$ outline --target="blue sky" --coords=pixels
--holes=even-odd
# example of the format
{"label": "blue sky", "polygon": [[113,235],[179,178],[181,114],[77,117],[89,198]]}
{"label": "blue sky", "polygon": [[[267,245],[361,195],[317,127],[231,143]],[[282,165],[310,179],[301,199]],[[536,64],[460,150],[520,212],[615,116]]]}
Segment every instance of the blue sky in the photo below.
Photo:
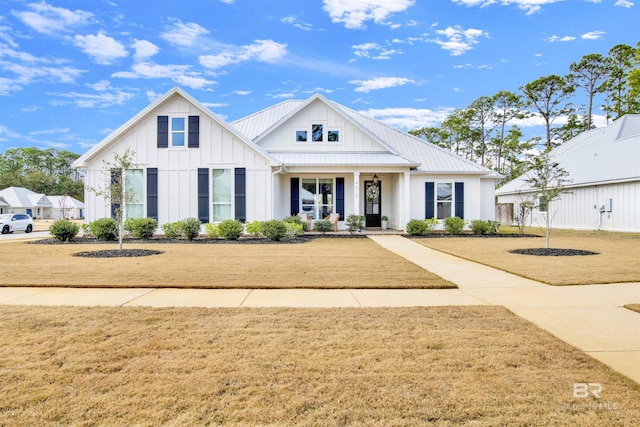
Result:
{"label": "blue sky", "polygon": [[[547,74],[567,75],[569,64],[590,53],[606,54],[615,44],[637,45],[640,14],[633,0],[277,0],[119,0],[68,1],[64,0],[0,0],[0,152],[16,147],[60,148],[81,154],[176,84],[229,122],[287,99],[305,99],[317,92],[337,102],[406,130],[438,125],[452,109],[467,107],[474,99],[503,90],[517,91],[519,87]],[[534,119],[527,133],[537,132]]]}

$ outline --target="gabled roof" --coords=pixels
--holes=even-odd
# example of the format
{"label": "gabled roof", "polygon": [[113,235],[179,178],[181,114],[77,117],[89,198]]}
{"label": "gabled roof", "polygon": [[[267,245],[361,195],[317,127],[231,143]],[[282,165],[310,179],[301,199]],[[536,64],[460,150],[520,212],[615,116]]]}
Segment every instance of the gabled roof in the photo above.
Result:
{"label": "gabled roof", "polygon": [[52,205],[52,208],[57,209],[61,208],[70,209],[84,209],[84,203],[70,196],[46,196],[50,201]]}
{"label": "gabled roof", "polygon": [[500,178],[500,175],[488,169],[454,154],[448,150],[429,143],[414,136],[325,98],[321,94],[316,94],[305,101],[297,100],[288,100],[233,122],[233,126],[257,144],[281,125],[316,100],[324,103],[336,113],[368,135],[388,151],[387,153],[376,153],[362,152],[358,153],[330,152],[317,153],[285,152],[270,152],[285,165],[348,165],[352,164],[402,166],[410,167],[422,172],[439,173],[474,174],[489,178]]}
{"label": "gabled roof", "polygon": [[74,162],[74,167],[79,168],[86,167],[88,162],[99,153],[106,149],[109,145],[147,118],[154,110],[174,96],[180,96],[192,104],[206,115],[213,121],[217,123],[253,149],[272,163],[275,167],[279,164],[269,154],[260,147],[252,143],[246,136],[227,124],[226,122],[219,118],[205,106],[179,87],[174,87],[168,91],[145,108],[85,153]]}
{"label": "gabled roof", "polygon": [[0,207],[8,207],[10,206],[6,200],[1,196],[0,197]]}
{"label": "gabled roof", "polygon": [[11,208],[17,208],[52,207],[50,200],[43,194],[39,194],[22,187],[9,187],[0,191],[0,195]]}
{"label": "gabled roof", "polygon": [[[569,173],[569,178],[573,181],[566,187],[571,187],[634,180],[640,180],[640,114],[630,114],[622,117],[606,127],[598,128],[583,132],[550,152],[550,158]],[[530,175],[525,174],[506,184],[497,190],[496,194],[508,194],[528,190],[529,186],[525,181]]]}

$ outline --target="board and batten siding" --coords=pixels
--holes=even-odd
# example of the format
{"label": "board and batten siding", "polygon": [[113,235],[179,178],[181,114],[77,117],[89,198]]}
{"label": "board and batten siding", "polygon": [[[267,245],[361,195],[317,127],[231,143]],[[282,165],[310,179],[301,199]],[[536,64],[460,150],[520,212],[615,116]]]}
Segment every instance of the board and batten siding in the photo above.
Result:
{"label": "board and batten siding", "polygon": [[[271,169],[269,161],[257,151],[227,129],[220,122],[213,120],[181,96],[174,96],[159,106],[93,158],[87,170],[85,183],[87,187],[104,188],[109,185],[104,170],[104,162],[113,163],[114,153],[123,154],[127,148],[134,151],[137,168],[145,170],[143,184],[146,216],[147,168],[157,168],[158,197],[158,220],[160,224],[176,221],[191,217],[198,218],[198,168],[232,169],[232,188],[234,183],[233,176],[235,168],[246,168],[246,217],[248,221],[269,219],[271,215]],[[186,136],[184,147],[157,148],[158,116],[184,116],[186,121],[189,116],[199,116],[199,148],[188,147]],[[90,191],[85,191],[85,208],[88,221],[110,216],[109,202]]]}
{"label": "board and batten siding", "polygon": [[[615,183],[572,188],[562,195],[560,200],[555,201],[550,204],[550,209],[553,215],[552,220],[552,228],[559,228],[635,232],[640,232],[640,180],[635,182]],[[526,225],[539,226],[545,226],[544,216],[535,208]],[[511,194],[498,196],[498,203],[517,203],[518,196]],[[612,208],[611,212],[600,212],[600,207],[607,204],[607,199],[611,199]],[[514,214],[517,215],[518,209],[514,205]]]}

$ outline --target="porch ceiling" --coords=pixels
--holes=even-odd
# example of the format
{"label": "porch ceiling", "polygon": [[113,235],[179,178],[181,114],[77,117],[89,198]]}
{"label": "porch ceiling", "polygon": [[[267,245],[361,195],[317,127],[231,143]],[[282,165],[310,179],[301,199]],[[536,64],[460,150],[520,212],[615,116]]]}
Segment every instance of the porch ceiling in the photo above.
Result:
{"label": "porch ceiling", "polygon": [[280,162],[288,166],[392,166],[417,167],[417,164],[395,154],[383,152],[377,153],[346,152],[270,152],[271,155]]}

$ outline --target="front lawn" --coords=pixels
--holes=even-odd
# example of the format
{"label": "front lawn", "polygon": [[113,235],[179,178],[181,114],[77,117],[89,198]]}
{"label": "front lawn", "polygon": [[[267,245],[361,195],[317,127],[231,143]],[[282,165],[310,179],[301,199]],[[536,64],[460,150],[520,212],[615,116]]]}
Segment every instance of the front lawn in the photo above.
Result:
{"label": "front lawn", "polygon": [[[482,426],[639,425],[640,386],[503,308],[483,306],[386,309],[179,309],[36,307],[5,306],[0,312],[0,424],[13,426],[56,425],[329,425],[415,426],[420,425],[473,425]],[[598,383],[603,387],[599,397],[574,397],[575,383]]]}

